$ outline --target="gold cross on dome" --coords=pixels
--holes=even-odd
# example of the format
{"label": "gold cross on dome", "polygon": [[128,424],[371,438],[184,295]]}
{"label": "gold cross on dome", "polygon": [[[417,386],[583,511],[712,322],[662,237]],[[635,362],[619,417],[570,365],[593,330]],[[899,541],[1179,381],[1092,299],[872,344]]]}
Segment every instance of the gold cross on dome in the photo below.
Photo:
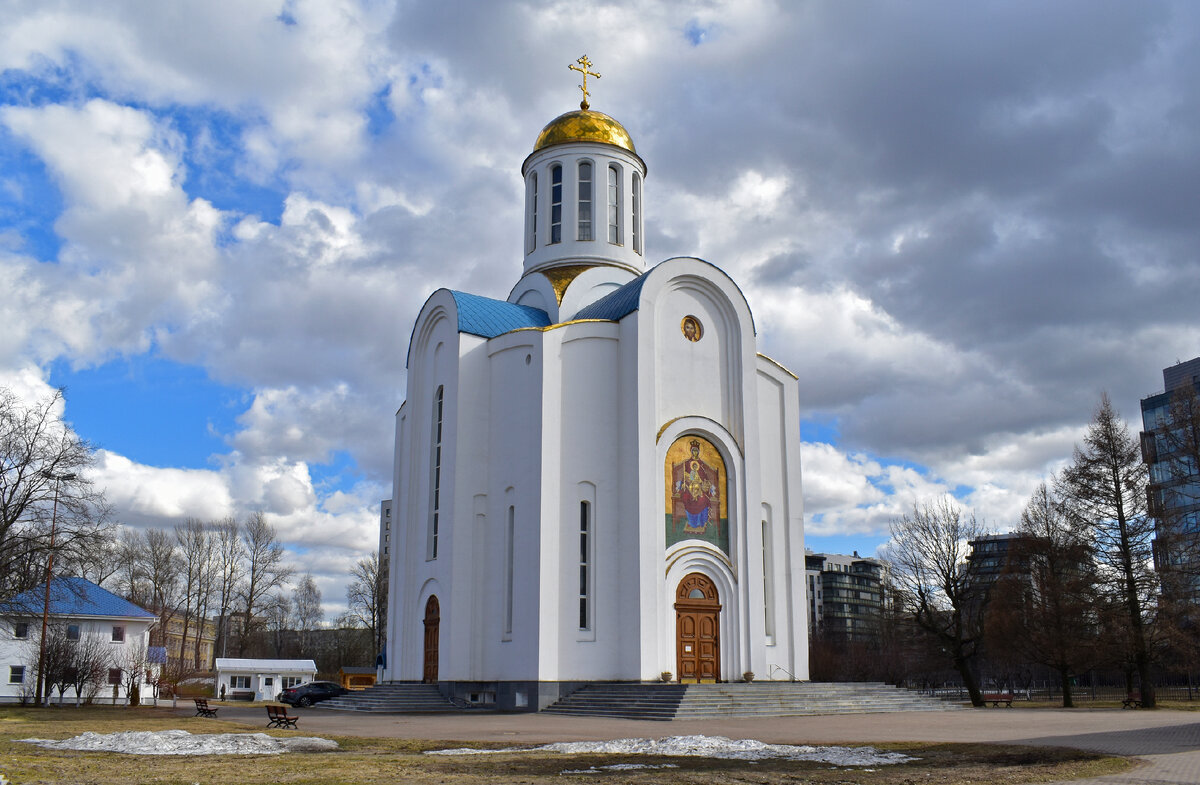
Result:
{"label": "gold cross on dome", "polygon": [[586,53],[576,61],[579,65],[569,65],[568,68],[581,73],[583,78],[583,83],[579,87],[584,95],[580,105],[582,110],[586,110],[589,108],[588,97],[590,95],[587,89],[587,78],[589,75],[597,78],[601,78],[601,74],[589,70],[593,64],[588,58]]}

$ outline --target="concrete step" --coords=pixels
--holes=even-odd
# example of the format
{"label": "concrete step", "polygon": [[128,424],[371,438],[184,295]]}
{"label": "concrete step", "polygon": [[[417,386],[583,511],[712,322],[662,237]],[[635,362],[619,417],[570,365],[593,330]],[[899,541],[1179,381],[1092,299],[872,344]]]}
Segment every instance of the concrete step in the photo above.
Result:
{"label": "concrete step", "polygon": [[443,712],[456,711],[456,706],[442,696],[436,685],[417,683],[399,683],[391,682],[377,685],[317,704],[318,707],[335,710],[381,713]]}

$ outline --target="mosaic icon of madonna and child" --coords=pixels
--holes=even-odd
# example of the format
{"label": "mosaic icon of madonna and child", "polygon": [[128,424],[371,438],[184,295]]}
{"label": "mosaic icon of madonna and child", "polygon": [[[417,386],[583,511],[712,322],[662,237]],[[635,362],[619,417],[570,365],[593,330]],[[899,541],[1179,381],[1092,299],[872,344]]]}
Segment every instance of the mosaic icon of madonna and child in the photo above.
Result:
{"label": "mosaic icon of madonna and child", "polygon": [[725,492],[727,477],[723,459],[715,447],[706,440],[695,436],[685,436],[676,440],[668,450],[665,462],[666,504],[666,542],[667,548],[682,540],[697,539],[709,542],[728,554],[729,546]]}

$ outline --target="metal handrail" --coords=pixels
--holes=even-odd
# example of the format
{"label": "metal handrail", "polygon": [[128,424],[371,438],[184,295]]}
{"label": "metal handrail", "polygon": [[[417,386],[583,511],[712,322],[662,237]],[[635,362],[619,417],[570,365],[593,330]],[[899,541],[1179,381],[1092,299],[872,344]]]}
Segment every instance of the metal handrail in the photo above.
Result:
{"label": "metal handrail", "polygon": [[792,682],[798,681],[794,674],[785,668],[784,667],[772,664],[768,673],[768,680],[773,680],[773,676],[776,671],[781,671],[787,674]]}

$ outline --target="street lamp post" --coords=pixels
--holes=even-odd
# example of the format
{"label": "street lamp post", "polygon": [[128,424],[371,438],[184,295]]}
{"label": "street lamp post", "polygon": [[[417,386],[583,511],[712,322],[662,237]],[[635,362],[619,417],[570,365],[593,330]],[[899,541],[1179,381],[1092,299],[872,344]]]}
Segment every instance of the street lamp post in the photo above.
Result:
{"label": "street lamp post", "polygon": [[41,634],[35,698],[35,705],[41,706],[43,699],[43,687],[46,681],[44,675],[48,628],[48,615],[50,600],[51,582],[54,554],[54,544],[56,529],[57,506],[60,482],[64,480],[74,480],[77,476],[73,473],[56,475],[47,470],[43,470],[40,475],[55,482],[55,490],[50,538]]}

